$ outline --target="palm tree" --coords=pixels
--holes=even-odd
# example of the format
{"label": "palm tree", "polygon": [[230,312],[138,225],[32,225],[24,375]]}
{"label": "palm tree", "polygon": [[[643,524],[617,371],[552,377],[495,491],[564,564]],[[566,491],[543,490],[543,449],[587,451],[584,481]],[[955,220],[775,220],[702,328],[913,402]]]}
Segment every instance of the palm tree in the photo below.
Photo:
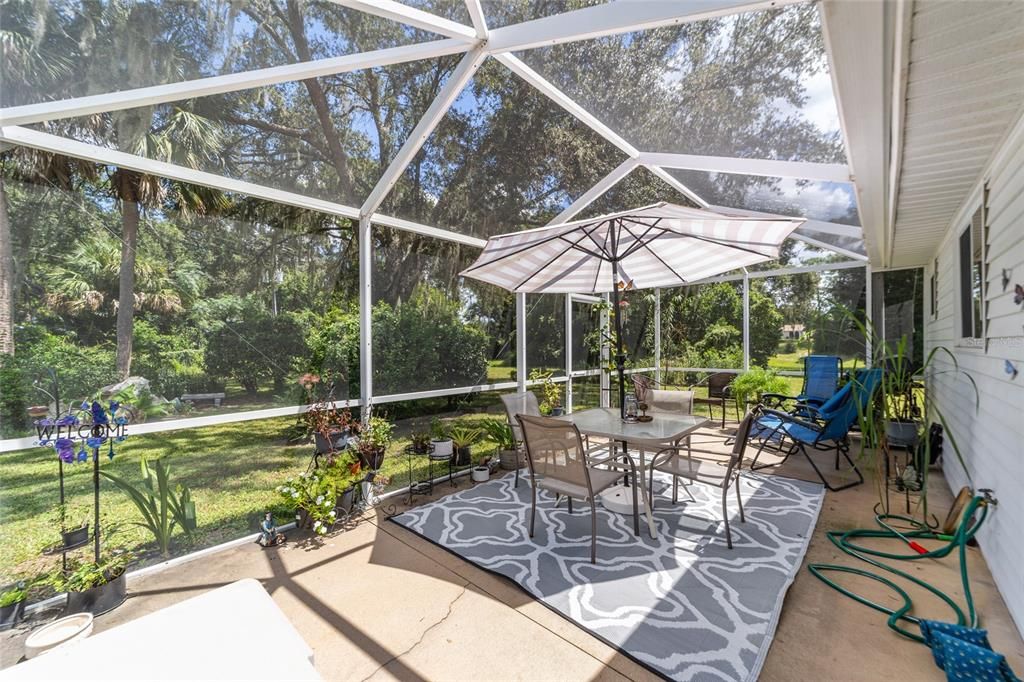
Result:
{"label": "palm tree", "polygon": [[[40,40],[35,29],[54,15],[53,9],[31,3],[3,3],[4,22],[0,29],[0,57],[4,65],[4,85],[3,106],[22,103],[40,92],[53,91],[55,85],[66,79],[71,70],[72,62],[64,49],[53,41]],[[13,354],[15,349],[14,334],[16,277],[6,181],[7,176],[33,176],[64,186],[70,183],[78,162],[50,154],[15,148],[0,153],[0,354]]]}
{"label": "palm tree", "polygon": [[[108,175],[108,190],[118,203],[121,215],[121,249],[118,282],[118,298],[116,322],[116,372],[122,379],[130,375],[135,310],[140,306],[136,291],[138,236],[141,212],[145,209],[167,207],[187,217],[226,209],[229,203],[224,194],[219,191],[116,167]],[[218,126],[202,116],[176,107],[169,107],[154,113],[154,125],[146,132],[136,136],[132,130],[139,120],[137,112],[132,112],[128,120],[117,112],[106,117],[106,133],[134,154],[196,168],[211,162],[222,149],[221,136]]]}

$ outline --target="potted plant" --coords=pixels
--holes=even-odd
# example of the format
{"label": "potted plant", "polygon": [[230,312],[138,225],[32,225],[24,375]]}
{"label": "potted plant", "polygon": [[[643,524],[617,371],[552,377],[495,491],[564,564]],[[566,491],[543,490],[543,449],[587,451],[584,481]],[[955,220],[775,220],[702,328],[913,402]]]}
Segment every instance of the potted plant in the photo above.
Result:
{"label": "potted plant", "polygon": [[553,372],[549,370],[542,370],[538,368],[533,370],[530,377],[532,380],[541,382],[541,392],[542,398],[540,404],[540,409],[543,414],[555,417],[563,415],[564,411],[561,401],[561,387],[553,381]]}
{"label": "potted plant", "polygon": [[521,467],[523,463],[521,456],[517,448],[512,429],[506,421],[492,418],[481,421],[481,426],[488,439],[494,442],[498,456],[496,462],[501,469],[510,471]]}
{"label": "potted plant", "polygon": [[50,582],[57,591],[67,593],[66,613],[88,612],[97,615],[108,612],[124,602],[126,595],[126,569],[133,556],[125,550],[114,550],[97,561],[80,561],[69,564],[67,572],[56,571]]}
{"label": "potted plant", "polygon": [[454,451],[452,441],[448,434],[448,430],[444,423],[436,415],[431,421],[430,427],[431,437],[431,442],[434,448],[433,456],[439,459],[446,459],[452,456]]}
{"label": "potted plant", "polygon": [[382,417],[371,417],[367,425],[362,429],[356,449],[363,468],[369,470],[378,470],[383,462],[387,448],[392,443],[394,425]]}
{"label": "potted plant", "polygon": [[489,480],[491,469],[489,464],[491,457],[483,458],[480,463],[471,469],[471,477],[474,482],[485,482]]}
{"label": "potted plant", "polygon": [[455,466],[464,466],[471,463],[471,446],[478,441],[482,433],[482,429],[466,426],[457,425],[449,428],[449,435],[456,453]]}
{"label": "potted plant", "polygon": [[411,434],[410,441],[410,446],[413,452],[417,454],[426,454],[429,452],[431,443],[431,437],[430,433],[422,432],[415,432]]}
{"label": "potted plant", "polygon": [[786,395],[790,393],[790,386],[786,378],[779,375],[773,370],[759,367],[754,367],[738,375],[730,384],[730,389],[733,396],[742,404],[752,400],[756,402],[761,402],[762,396],[766,394],[774,393]]}
{"label": "potted plant", "polygon": [[[50,518],[51,522],[59,528],[64,549],[76,548],[87,543],[89,539],[89,512],[87,508],[74,505],[65,502],[56,505]],[[69,528],[69,518],[72,524],[77,524]]]}
{"label": "potted plant", "polygon": [[20,581],[0,591],[0,631],[9,629],[22,619],[29,590],[24,581]]}

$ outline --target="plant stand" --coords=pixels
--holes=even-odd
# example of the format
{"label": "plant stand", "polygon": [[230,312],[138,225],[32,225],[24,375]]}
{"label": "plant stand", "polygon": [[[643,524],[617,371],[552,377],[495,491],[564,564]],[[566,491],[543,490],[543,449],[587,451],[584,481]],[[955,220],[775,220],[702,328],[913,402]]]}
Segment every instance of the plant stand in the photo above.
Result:
{"label": "plant stand", "polygon": [[[414,495],[431,495],[434,490],[434,464],[447,462],[449,483],[452,487],[456,487],[454,480],[454,453],[446,455],[437,455],[432,443],[425,452],[418,452],[409,446],[404,449],[408,460],[410,483],[407,504],[411,505]],[[426,458],[428,463],[428,476],[426,481],[414,481],[413,476],[413,469],[416,458]]]}

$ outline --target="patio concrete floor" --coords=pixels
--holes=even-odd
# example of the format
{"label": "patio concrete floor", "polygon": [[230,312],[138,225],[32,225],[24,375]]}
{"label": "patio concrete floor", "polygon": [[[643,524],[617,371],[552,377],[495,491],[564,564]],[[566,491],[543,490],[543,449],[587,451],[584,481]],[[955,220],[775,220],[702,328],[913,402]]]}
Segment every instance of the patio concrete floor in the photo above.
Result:
{"label": "patio concrete floor", "polygon": [[[283,548],[267,550],[248,544],[129,581],[130,599],[116,611],[96,619],[99,632],[200,593],[248,576],[260,580],[314,651],[316,666],[325,679],[340,680],[647,680],[654,675],[523,593],[518,587],[473,566],[375,514],[369,514],[355,526],[318,542],[291,542]],[[945,680],[932,661],[929,649],[891,633],[883,615],[843,597],[801,569],[787,596],[778,628],[760,680]],[[823,533],[829,529],[872,526],[877,494],[870,478],[865,485],[838,493],[828,493],[805,561],[855,563],[836,552]],[[995,650],[1006,654],[1015,673],[1024,673],[1024,646],[979,552],[971,548],[969,562],[976,604]],[[917,562],[910,570],[954,596],[961,596],[956,560]],[[9,666],[20,658],[27,626],[0,639],[0,666]],[[952,498],[939,474],[932,475],[931,507],[943,517]],[[912,590],[920,615],[949,619],[942,606]],[[775,473],[813,480],[807,463],[794,457]],[[896,604],[897,598],[877,589],[871,581],[854,579],[848,584],[884,602]],[[442,484],[436,494],[442,495],[452,490]]]}

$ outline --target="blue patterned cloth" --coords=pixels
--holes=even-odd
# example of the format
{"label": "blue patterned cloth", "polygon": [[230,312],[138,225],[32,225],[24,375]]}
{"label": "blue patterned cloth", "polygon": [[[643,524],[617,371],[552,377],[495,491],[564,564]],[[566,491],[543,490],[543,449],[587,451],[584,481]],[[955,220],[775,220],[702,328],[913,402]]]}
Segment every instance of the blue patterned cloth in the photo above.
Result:
{"label": "blue patterned cloth", "polygon": [[987,631],[938,621],[922,620],[920,626],[925,642],[931,649],[937,666],[946,672],[947,680],[954,682],[1020,682],[1010,669],[1004,656],[993,651],[987,637]]}

